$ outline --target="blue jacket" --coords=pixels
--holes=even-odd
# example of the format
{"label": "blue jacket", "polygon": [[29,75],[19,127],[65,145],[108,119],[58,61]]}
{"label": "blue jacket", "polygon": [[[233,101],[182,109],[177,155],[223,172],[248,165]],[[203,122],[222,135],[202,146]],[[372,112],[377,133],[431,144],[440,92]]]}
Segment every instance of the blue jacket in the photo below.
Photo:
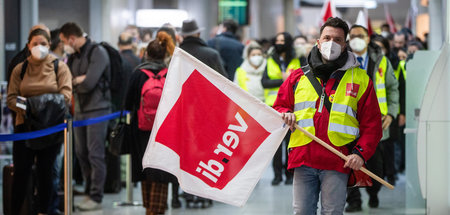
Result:
{"label": "blue jacket", "polygon": [[225,32],[218,35],[214,38],[208,41],[208,46],[216,49],[219,53],[222,59],[225,68],[228,74],[228,79],[233,80],[236,69],[242,64],[243,60],[242,56],[243,52],[244,46],[243,44],[239,42],[233,34],[229,32]]}

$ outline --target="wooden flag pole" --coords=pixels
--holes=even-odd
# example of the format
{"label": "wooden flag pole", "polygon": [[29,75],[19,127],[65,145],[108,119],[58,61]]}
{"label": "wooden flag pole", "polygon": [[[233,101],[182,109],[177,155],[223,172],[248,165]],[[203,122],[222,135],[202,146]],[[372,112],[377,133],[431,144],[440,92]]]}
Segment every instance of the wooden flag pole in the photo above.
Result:
{"label": "wooden flag pole", "polygon": [[[346,161],[348,160],[347,156],[343,154],[328,144],[317,137],[313,135],[301,127],[299,125],[295,124],[295,128],[299,130],[312,139],[335,154],[341,158]],[[364,167],[360,167],[362,168],[360,170],[382,184],[388,188],[392,190],[394,189],[394,186],[390,184],[381,178],[371,172]]]}

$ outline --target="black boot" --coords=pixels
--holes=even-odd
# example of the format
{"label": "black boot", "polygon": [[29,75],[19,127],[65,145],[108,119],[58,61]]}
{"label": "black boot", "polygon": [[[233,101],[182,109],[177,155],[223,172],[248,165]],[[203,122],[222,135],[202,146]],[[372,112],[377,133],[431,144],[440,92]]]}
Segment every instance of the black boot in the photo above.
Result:
{"label": "black boot", "polygon": [[361,205],[359,204],[347,204],[349,205],[345,208],[345,212],[357,212],[362,211]]}

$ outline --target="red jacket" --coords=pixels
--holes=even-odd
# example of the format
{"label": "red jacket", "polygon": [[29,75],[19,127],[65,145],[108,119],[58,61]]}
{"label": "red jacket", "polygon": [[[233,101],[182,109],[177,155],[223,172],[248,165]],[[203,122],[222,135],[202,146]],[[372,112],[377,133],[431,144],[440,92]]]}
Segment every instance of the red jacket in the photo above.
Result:
{"label": "red jacket", "polygon": [[[366,161],[373,155],[382,136],[381,114],[373,84],[369,79],[369,84],[365,92],[358,103],[357,118],[360,124],[360,137],[356,145],[352,150],[358,150],[359,153]],[[299,167],[303,165],[318,169],[329,170],[334,170],[345,173],[349,173],[351,169],[343,167],[346,162],[318,143],[314,141],[306,145],[292,148],[288,157],[288,169]],[[293,112],[294,106],[294,87],[298,82],[303,74],[303,70],[299,69],[291,74],[284,82],[279,89],[277,98],[274,104],[273,108],[281,113],[288,112]],[[347,156],[349,152],[346,146],[338,147],[332,144],[327,136],[329,120],[329,112],[324,106],[321,113],[317,112],[314,114],[315,135],[319,138]],[[326,83],[325,91],[328,96],[334,93],[341,78],[336,79],[336,75],[334,73]],[[316,103],[316,109],[318,109],[320,98]]]}

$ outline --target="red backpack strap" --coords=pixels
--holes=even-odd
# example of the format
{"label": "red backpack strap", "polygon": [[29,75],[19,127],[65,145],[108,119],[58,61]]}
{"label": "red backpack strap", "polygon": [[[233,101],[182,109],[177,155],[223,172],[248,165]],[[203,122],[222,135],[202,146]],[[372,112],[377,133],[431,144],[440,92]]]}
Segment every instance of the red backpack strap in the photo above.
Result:
{"label": "red backpack strap", "polygon": [[168,68],[166,68],[162,69],[158,74],[162,77],[165,77],[168,71]]}
{"label": "red backpack strap", "polygon": [[154,73],[148,70],[144,69],[141,69],[139,70],[143,72],[150,78],[154,76]]}

